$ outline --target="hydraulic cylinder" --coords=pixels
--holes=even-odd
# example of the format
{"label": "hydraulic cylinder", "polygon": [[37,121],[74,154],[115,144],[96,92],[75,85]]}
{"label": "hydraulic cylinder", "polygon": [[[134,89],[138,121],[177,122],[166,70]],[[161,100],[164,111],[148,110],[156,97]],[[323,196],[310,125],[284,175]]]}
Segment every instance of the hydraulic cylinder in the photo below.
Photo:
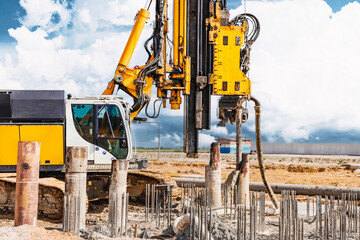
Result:
{"label": "hydraulic cylinder", "polygon": [[136,21],[131,33],[124,50],[119,62],[118,67],[118,71],[122,72],[128,65],[130,61],[141,34],[145,25],[146,22],[149,16],[150,12],[144,9],[141,9],[138,14]]}

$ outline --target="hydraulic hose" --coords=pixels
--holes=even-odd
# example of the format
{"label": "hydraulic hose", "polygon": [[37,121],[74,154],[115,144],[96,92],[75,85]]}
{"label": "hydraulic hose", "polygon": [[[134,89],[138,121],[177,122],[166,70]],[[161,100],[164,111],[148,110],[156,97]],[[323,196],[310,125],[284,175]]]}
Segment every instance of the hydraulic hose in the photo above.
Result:
{"label": "hydraulic hose", "polygon": [[262,152],[261,135],[260,127],[261,121],[261,105],[259,101],[255,97],[251,96],[250,95],[250,100],[254,102],[255,104],[254,108],[255,110],[255,118],[256,138],[256,146],[257,150],[258,162],[261,174],[262,179],[267,193],[269,194],[270,198],[276,209],[278,209],[279,205],[279,203],[269,183],[265,174],[265,168],[263,162]]}
{"label": "hydraulic hose", "polygon": [[142,108],[145,102],[145,97],[143,91],[143,84],[141,83],[136,86],[136,91],[138,96],[139,97],[134,99],[134,103],[131,108],[131,112],[135,112]]}

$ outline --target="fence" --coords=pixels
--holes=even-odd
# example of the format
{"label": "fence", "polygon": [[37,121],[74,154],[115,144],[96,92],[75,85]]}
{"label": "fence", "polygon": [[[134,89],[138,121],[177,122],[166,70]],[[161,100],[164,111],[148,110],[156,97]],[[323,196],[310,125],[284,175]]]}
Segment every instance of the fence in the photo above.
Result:
{"label": "fence", "polygon": [[[263,153],[268,154],[300,154],[321,155],[360,155],[360,144],[341,144],[319,143],[263,143]],[[251,145],[251,150],[256,150],[255,141]]]}

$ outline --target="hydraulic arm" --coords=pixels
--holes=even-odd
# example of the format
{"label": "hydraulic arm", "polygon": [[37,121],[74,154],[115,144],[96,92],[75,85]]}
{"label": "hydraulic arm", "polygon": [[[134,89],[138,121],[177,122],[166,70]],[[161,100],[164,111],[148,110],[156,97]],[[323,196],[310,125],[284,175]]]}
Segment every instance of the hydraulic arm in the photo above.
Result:
{"label": "hydraulic arm", "polygon": [[[251,46],[259,34],[259,22],[252,14],[241,14],[230,20],[225,0],[173,0],[173,18],[172,34],[169,33],[168,18],[168,0],[155,0],[155,18],[152,35],[145,41],[144,47],[149,59],[143,65],[130,68],[129,63],[142,31],[149,17],[149,11],[143,8],[137,13],[136,21],[115,72],[114,77],[103,94],[108,95],[114,93],[116,88],[122,90],[134,98],[131,115],[133,119],[144,106],[147,117],[158,117],[161,105],[166,108],[167,100],[172,109],[179,109],[184,96],[184,150],[190,156],[196,156],[198,151],[198,131],[204,129],[210,129],[210,117],[211,95],[223,96],[219,102],[219,117],[221,121],[220,125],[225,125],[229,119],[231,123],[235,123],[236,109],[239,99],[243,101],[250,100],[251,90],[251,81],[246,75],[249,69],[249,58]],[[156,86],[158,99],[154,101],[154,113],[150,115],[147,110],[150,102],[152,86]],[[158,111],[155,106],[156,102],[160,102]],[[150,7],[151,2],[146,8]]]}
{"label": "hydraulic arm", "polygon": [[[168,0],[155,0],[155,18],[153,34],[144,42],[145,51],[148,55],[148,59],[144,65],[131,68],[127,67],[131,58],[145,24],[149,16],[149,10],[142,9],[138,12],[135,24],[116,69],[114,77],[103,94],[113,94],[116,86],[134,98],[131,115],[133,119],[145,105],[146,115],[151,118],[159,116],[161,104],[165,108],[168,99],[172,109],[179,109],[184,95],[184,150],[189,157],[196,157],[198,152],[198,131],[204,129],[210,129],[211,95],[221,96],[218,108],[220,122],[219,125],[223,126],[229,121],[237,126],[237,166],[241,166],[241,124],[247,120],[247,109],[241,105],[247,101],[254,101],[256,105],[256,134],[259,163],[264,183],[273,203],[277,208],[277,201],[267,182],[262,161],[261,139],[260,132],[260,103],[251,94],[251,82],[247,75],[249,68],[249,63],[251,46],[259,35],[260,26],[256,17],[248,13],[237,15],[231,21],[226,5],[226,0],[173,0],[173,26],[172,41],[169,33],[168,18]],[[150,116],[147,111],[150,100],[152,85],[156,86],[158,99],[154,101],[154,113]],[[156,112],[155,102],[160,102],[159,110]]]}
{"label": "hydraulic arm", "polygon": [[[162,103],[163,107],[166,107],[166,99],[168,99],[172,109],[180,109],[181,102],[181,93],[186,96],[190,91],[190,59],[186,54],[186,41],[184,40],[186,36],[186,15],[184,11],[186,4],[186,0],[175,1],[174,12],[178,13],[174,21],[173,44],[168,48],[173,48],[173,54],[174,58],[168,58],[167,55],[172,53],[168,50],[167,41],[171,43],[168,30],[168,7],[167,0],[156,0],[156,13],[153,34],[145,42],[144,47],[149,56],[147,61],[144,65],[131,68],[127,67],[131,58],[145,24],[149,16],[149,10],[141,9],[137,15],[136,21],[117,67],[114,77],[102,95],[113,94],[116,86],[133,97],[134,101],[131,117],[134,118],[142,108],[146,105],[146,113],[151,95],[152,85],[156,84],[158,101]],[[150,117],[157,117],[159,113],[154,113],[152,116],[148,115]],[[149,43],[152,39],[152,44],[149,51]],[[170,96],[167,95],[170,91]]]}

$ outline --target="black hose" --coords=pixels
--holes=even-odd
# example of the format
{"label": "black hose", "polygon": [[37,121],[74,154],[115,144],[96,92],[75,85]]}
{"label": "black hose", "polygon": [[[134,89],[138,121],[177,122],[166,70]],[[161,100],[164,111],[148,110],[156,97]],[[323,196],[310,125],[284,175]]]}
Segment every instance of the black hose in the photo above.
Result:
{"label": "black hose", "polygon": [[[157,118],[159,116],[161,109],[162,104],[163,104],[166,99],[159,99],[161,98],[157,99],[153,102],[153,113],[151,116],[148,112],[148,107],[150,103],[150,102],[147,103],[145,109],[145,113],[147,117],[152,118]],[[162,102],[159,105],[157,113],[156,111],[156,102],[157,102],[160,101]]]}
{"label": "black hose", "polygon": [[[242,22],[245,21],[249,27],[250,28],[250,32],[249,29],[246,32],[247,44],[251,45],[250,46],[255,42],[259,35],[260,29],[260,25],[259,20],[253,15],[248,13],[244,13],[236,16],[230,21],[230,23],[236,25],[234,26],[238,26],[242,25]],[[251,22],[251,26],[249,26],[250,24]]]}
{"label": "black hose", "polygon": [[138,97],[139,98],[135,98],[134,103],[131,108],[131,112],[135,112],[139,110],[141,108],[142,108],[145,102],[145,97],[143,93],[143,85],[141,84],[139,84],[136,88],[137,93]]}
{"label": "black hose", "polygon": [[144,43],[144,47],[148,55],[148,62],[150,60],[151,56],[152,56],[150,50],[149,52],[148,45],[149,41],[153,39],[154,35],[151,35],[151,37],[147,39]]}
{"label": "black hose", "polygon": [[276,209],[278,209],[279,205],[278,201],[269,183],[265,174],[265,168],[263,162],[262,152],[261,135],[260,127],[261,117],[261,105],[259,101],[255,97],[251,96],[250,95],[250,100],[254,102],[255,104],[254,108],[255,110],[255,118],[256,138],[256,146],[257,150],[258,162],[261,174],[262,179],[267,193],[269,194],[270,198]]}

